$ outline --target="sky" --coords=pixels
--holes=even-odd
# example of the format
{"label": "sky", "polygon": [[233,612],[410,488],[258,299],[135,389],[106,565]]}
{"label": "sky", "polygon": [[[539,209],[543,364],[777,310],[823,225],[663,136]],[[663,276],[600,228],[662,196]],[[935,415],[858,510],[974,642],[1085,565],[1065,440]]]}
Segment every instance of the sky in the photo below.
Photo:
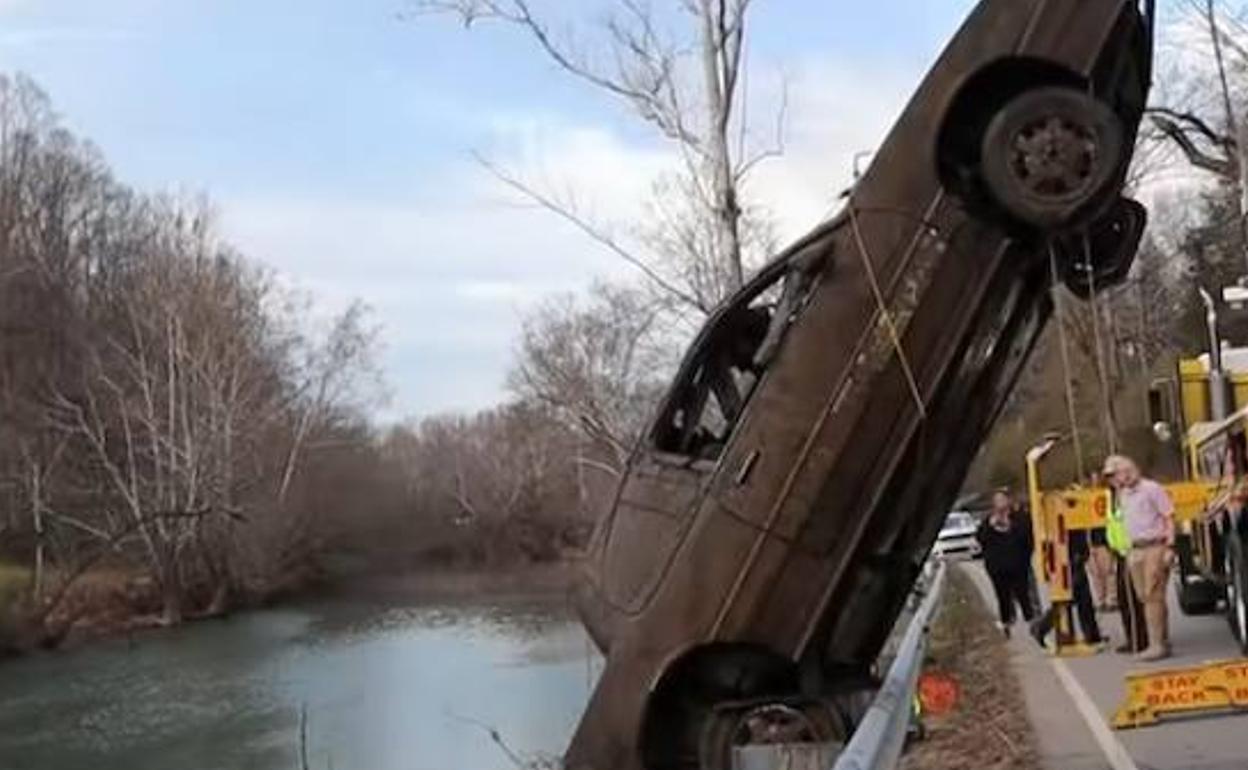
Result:
{"label": "sky", "polygon": [[[0,0],[0,71],[28,73],[48,92],[66,125],[99,146],[120,178],[144,191],[207,194],[216,204],[224,237],[291,285],[314,296],[326,315],[359,298],[370,306],[381,329],[380,363],[392,397],[379,414],[388,418],[480,409],[502,400],[520,321],[544,296],[584,290],[595,278],[630,279],[628,268],[568,225],[517,198],[474,159],[477,154],[538,184],[574,191],[580,203],[603,220],[635,217],[652,178],[674,163],[673,151],[622,105],[557,70],[515,29],[481,24],[468,30],[448,18],[411,16],[401,0]],[[973,5],[973,0],[754,0],[748,45],[750,113],[769,125],[787,85],[785,155],[760,167],[750,191],[776,214],[782,240],[792,240],[826,216],[850,178],[853,155],[876,145],[943,44]],[[607,0],[532,0],[561,29],[587,36]]]}

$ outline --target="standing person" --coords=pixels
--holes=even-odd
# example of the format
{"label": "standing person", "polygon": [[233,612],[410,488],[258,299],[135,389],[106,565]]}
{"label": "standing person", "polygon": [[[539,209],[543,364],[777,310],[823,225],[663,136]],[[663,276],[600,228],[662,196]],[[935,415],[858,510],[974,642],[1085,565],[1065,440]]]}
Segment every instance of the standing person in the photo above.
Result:
{"label": "standing person", "polygon": [[1015,604],[1021,608],[1024,620],[1030,622],[1037,613],[1031,600],[1028,583],[1032,545],[1032,532],[1025,518],[1017,515],[1011,497],[1002,490],[993,495],[993,506],[977,531],[976,537],[980,544],[985,568],[993,585],[998,604],[999,617],[998,628],[1008,637],[1015,618]]}
{"label": "standing person", "polygon": [[1091,550],[1088,565],[1096,607],[1100,611],[1110,612],[1117,609],[1117,602],[1114,590],[1115,584],[1115,562],[1114,557],[1108,546],[1106,528],[1100,527],[1089,531]]}
{"label": "standing person", "polygon": [[1149,641],[1142,602],[1132,587],[1127,561],[1131,543],[1118,496],[1112,470],[1107,462],[1105,473],[1109,478],[1111,487],[1115,489],[1115,496],[1109,510],[1105,529],[1107,546],[1114,561],[1114,578],[1118,608],[1125,637],[1124,643],[1114,650],[1123,655],[1141,653],[1149,646]]}
{"label": "standing person", "polygon": [[994,492],[994,503],[998,496],[1003,496],[1003,504],[1008,503],[1012,511],[1012,516],[1028,534],[1028,547],[1029,553],[1026,566],[1028,593],[1031,605],[1038,613],[1043,605],[1040,598],[1038,585],[1033,564],[1034,544],[1034,530],[1029,508],[1025,502],[1015,498],[1009,487],[1001,487]]}
{"label": "standing person", "polygon": [[[1090,557],[1089,532],[1085,530],[1071,530],[1068,537],[1069,566],[1071,581],[1071,597],[1075,607],[1081,632],[1086,644],[1096,647],[1098,652],[1107,641],[1101,632],[1096,616],[1096,610],[1088,578],[1088,564]],[[1056,615],[1052,605],[1038,620],[1031,624],[1030,629],[1033,636],[1042,647],[1046,646],[1046,639],[1056,623]]]}
{"label": "standing person", "polygon": [[1173,503],[1161,485],[1142,476],[1137,465],[1128,457],[1117,455],[1106,459],[1106,470],[1111,471],[1131,545],[1127,560],[1132,586],[1144,605],[1144,613],[1150,644],[1137,658],[1144,661],[1160,660],[1171,655],[1166,593],[1172,561],[1175,538]]}

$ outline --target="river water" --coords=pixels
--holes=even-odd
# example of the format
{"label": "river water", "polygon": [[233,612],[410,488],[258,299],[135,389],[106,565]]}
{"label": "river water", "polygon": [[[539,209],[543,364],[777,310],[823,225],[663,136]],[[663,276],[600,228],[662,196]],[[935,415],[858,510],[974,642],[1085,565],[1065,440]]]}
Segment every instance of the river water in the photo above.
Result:
{"label": "river water", "polygon": [[543,603],[418,608],[370,607],[339,601],[287,609],[263,611],[100,643],[74,652],[41,655],[0,663],[0,770],[299,770],[301,711],[306,710],[306,748],[310,770],[514,770],[515,765],[488,734],[491,727],[514,753],[530,758],[561,752],[587,699],[598,665],[581,628],[562,607]]}

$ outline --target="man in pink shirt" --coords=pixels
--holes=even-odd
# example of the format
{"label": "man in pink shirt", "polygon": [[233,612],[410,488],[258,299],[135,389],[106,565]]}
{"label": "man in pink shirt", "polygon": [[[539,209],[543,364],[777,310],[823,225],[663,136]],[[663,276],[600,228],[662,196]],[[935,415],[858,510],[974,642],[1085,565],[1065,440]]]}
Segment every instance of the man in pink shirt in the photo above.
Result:
{"label": "man in pink shirt", "polygon": [[1170,656],[1166,592],[1172,563],[1175,538],[1173,503],[1163,487],[1155,481],[1143,477],[1137,465],[1128,457],[1116,455],[1106,459],[1105,473],[1116,490],[1117,499],[1131,543],[1127,564],[1135,592],[1142,602],[1150,645],[1139,656],[1139,660],[1152,661]]}

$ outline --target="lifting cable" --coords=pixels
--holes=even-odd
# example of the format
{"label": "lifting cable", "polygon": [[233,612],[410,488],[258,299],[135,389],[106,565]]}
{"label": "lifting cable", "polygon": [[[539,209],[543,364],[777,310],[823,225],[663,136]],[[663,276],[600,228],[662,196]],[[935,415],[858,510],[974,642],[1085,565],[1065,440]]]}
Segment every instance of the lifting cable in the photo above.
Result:
{"label": "lifting cable", "polygon": [[1054,244],[1050,240],[1049,247],[1050,288],[1058,319],[1059,341],[1063,373],[1066,407],[1076,461],[1076,467],[1080,480],[1086,477],[1080,430],[1078,422],[1066,329],[1065,302],[1058,279],[1057,258]]}
{"label": "lifting cable", "polygon": [[1109,382],[1109,376],[1105,358],[1107,354],[1104,344],[1101,329],[1100,304],[1098,296],[1089,237],[1085,231],[1082,239],[1085,263],[1090,291],[1089,306],[1091,312],[1095,349],[1095,355],[1100,391],[1103,407],[1102,420],[1108,442],[1109,454],[1118,454],[1118,433],[1116,419]]}
{"label": "lifting cable", "polygon": [[920,389],[903,347],[899,331],[888,307],[877,278],[869,251],[859,225],[856,206],[851,202],[848,208],[850,224],[863,265],[879,311],[883,319],[921,420],[926,420],[927,412]]}

